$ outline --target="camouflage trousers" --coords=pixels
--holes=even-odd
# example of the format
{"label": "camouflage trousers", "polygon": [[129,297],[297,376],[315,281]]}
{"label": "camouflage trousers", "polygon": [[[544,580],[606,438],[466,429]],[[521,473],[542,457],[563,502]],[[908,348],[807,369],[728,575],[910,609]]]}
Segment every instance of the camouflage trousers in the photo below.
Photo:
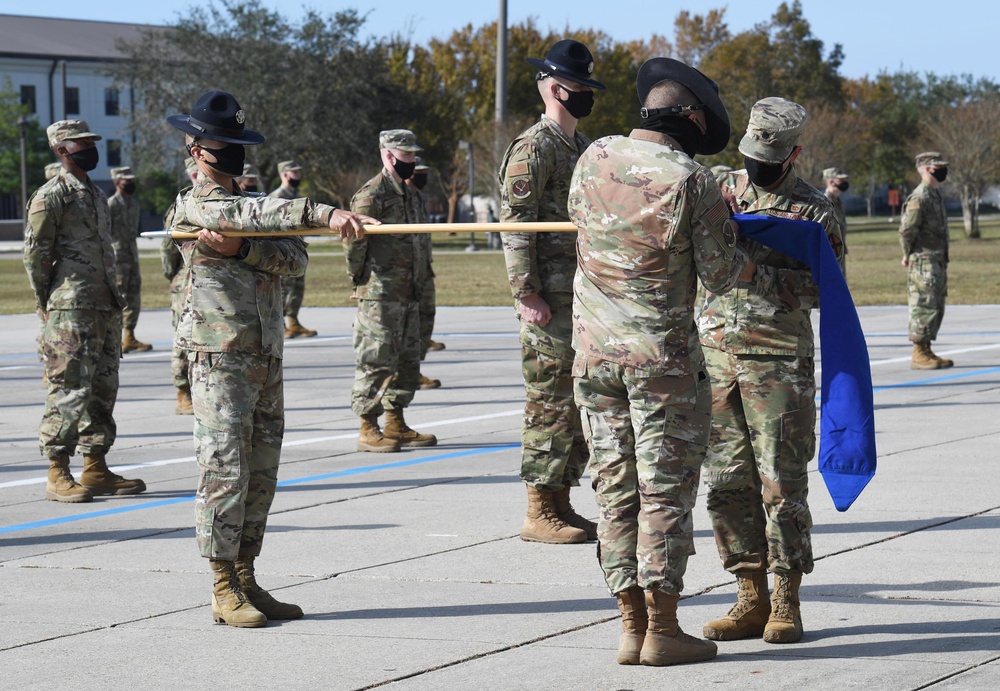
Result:
{"label": "camouflage trousers", "polygon": [[297,318],[304,299],[305,279],[305,275],[301,276],[282,276],[280,279],[283,302],[283,313],[285,317]]}
{"label": "camouflage trousers", "polygon": [[113,414],[119,387],[119,367],[121,356],[121,311],[77,310],[51,310],[43,324],[40,339],[40,351],[48,383],[45,409],[39,429],[40,452],[45,458],[54,458],[64,453],[73,456],[78,447],[81,453],[106,453],[114,443],[116,436],[116,425]]}
{"label": "camouflage trousers", "polygon": [[200,473],[195,505],[196,537],[201,556],[232,561],[239,555],[255,556],[260,553],[269,511],[275,495],[280,454],[284,430],[284,407],[282,361],[278,358],[240,353],[218,353],[190,352],[191,391],[195,418],[195,444]]}
{"label": "camouflage trousers", "polygon": [[944,316],[947,293],[947,266],[943,258],[921,254],[909,254],[908,277],[909,330],[909,341],[916,343],[929,343],[935,340]]}
{"label": "camouflage trousers", "polygon": [[122,311],[123,328],[132,330],[136,328],[141,308],[141,275],[137,266],[135,267],[119,267],[120,274],[119,286],[125,298],[126,305]]}
{"label": "camouflage trousers", "polygon": [[[174,386],[179,390],[190,393],[189,372],[189,363],[186,351],[174,345],[171,351],[171,375]],[[184,304],[184,292],[174,292],[171,296],[171,315],[172,329],[175,334]]]}
{"label": "camouflage trousers", "polygon": [[816,392],[813,358],[764,355],[733,355],[717,349],[704,348],[712,386],[712,434],[702,473],[707,489],[707,508],[724,568],[731,572],[747,569],[810,573],[814,567],[810,532],[812,521],[807,501],[808,487],[807,465],[815,453]]}
{"label": "camouflage trousers", "polygon": [[419,308],[417,301],[396,301],[361,299],[358,303],[358,312],[354,324],[355,380],[352,392],[352,409],[357,416],[374,413],[381,415],[385,409],[403,409],[409,405],[419,385],[420,339]]}
{"label": "camouflage trousers", "polygon": [[419,355],[421,362],[425,359],[432,337],[436,313],[436,295],[433,272],[428,269],[428,277],[424,284],[419,303],[419,318],[420,346]]}
{"label": "camouflage trousers", "polygon": [[695,376],[647,376],[644,372],[615,363],[578,357],[574,366],[574,390],[592,457],[590,470],[600,510],[598,525],[598,557],[612,595],[634,586],[680,594],[689,556],[694,553],[692,510],[695,504],[700,472],[710,434],[710,387],[704,371]]}

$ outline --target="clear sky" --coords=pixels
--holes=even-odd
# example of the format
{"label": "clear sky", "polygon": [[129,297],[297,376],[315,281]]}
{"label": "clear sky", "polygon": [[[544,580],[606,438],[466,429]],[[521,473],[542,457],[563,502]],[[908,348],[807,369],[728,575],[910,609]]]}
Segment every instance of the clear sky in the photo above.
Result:
{"label": "clear sky", "polygon": [[[836,43],[842,44],[846,56],[840,73],[851,78],[903,69],[942,74],[972,74],[997,80],[996,35],[1000,21],[1000,7],[989,0],[802,0],[803,9],[815,36],[822,40],[827,51]],[[674,16],[684,8],[699,13],[726,5],[729,28],[735,34],[771,17],[781,0],[673,2],[636,2],[621,6],[611,0],[508,0],[508,22],[513,25],[533,16],[540,29],[601,28],[618,41],[645,38],[655,31],[672,39]],[[446,38],[452,30],[469,23],[477,27],[496,18],[500,0],[356,0],[352,1],[265,0],[264,4],[295,20],[301,17],[304,5],[326,13],[351,7],[368,16],[366,28],[371,35],[380,36],[408,32],[420,44],[433,37]],[[0,0],[0,13],[156,24],[172,23],[195,3],[190,0],[156,0],[152,2],[129,2],[121,0],[47,0],[39,5]]]}

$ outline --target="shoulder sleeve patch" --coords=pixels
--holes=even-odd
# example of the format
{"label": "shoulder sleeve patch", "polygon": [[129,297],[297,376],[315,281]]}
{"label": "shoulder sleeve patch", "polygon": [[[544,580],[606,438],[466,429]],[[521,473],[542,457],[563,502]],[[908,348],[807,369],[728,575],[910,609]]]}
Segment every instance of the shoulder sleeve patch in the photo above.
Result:
{"label": "shoulder sleeve patch", "polygon": [[512,182],[510,189],[512,194],[515,198],[522,199],[528,197],[531,193],[531,185],[529,179],[525,178],[520,178]]}
{"label": "shoulder sleeve patch", "polygon": [[522,161],[508,165],[507,170],[507,177],[529,175],[529,167],[527,163]]}

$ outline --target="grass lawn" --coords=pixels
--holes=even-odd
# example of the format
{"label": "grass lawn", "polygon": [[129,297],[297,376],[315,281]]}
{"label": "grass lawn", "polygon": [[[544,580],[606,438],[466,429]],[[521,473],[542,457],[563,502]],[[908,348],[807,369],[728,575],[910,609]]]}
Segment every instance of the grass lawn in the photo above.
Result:
{"label": "grass lawn", "polygon": [[[470,238],[464,233],[456,236],[434,235],[437,305],[511,305],[502,252],[484,250],[484,235],[476,235],[480,252],[463,252]],[[906,270],[901,266],[897,223],[870,222],[864,221],[848,224],[848,280],[857,305],[906,304]],[[959,218],[951,220],[952,243],[949,270],[949,304],[1000,304],[1000,218],[986,220],[982,227],[982,240],[964,239]],[[351,291],[342,250],[337,242],[318,242],[312,245],[305,299],[305,306],[345,306],[353,304],[349,298]],[[0,313],[26,313],[34,310],[34,303],[19,253],[0,254]],[[169,307],[168,285],[162,274],[158,257],[150,253],[141,259],[143,282],[143,307]]]}

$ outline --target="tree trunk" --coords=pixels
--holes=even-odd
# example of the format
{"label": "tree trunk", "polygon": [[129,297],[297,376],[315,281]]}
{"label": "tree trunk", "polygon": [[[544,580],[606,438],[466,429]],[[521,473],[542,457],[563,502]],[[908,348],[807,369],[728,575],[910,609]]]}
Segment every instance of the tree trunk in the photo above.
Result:
{"label": "tree trunk", "polygon": [[962,186],[961,191],[961,199],[964,231],[967,238],[981,238],[978,215],[979,199],[974,193],[968,184]]}

